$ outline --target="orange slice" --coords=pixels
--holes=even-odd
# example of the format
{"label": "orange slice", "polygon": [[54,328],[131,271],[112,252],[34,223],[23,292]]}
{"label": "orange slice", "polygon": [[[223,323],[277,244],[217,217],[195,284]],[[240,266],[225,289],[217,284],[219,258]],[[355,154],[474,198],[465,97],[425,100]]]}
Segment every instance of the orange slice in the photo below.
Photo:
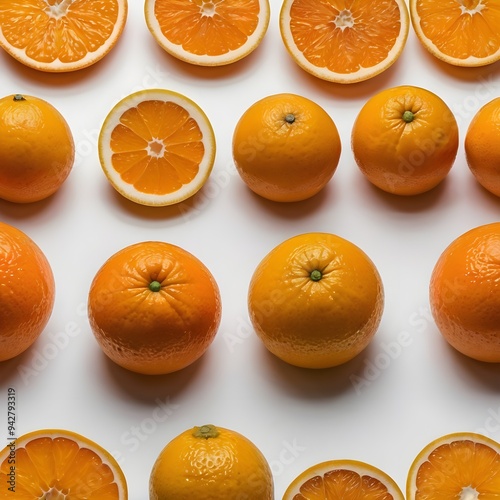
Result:
{"label": "orange slice", "polygon": [[464,432],[445,435],[431,442],[417,455],[410,468],[407,480],[407,500],[473,500],[478,499],[491,500],[500,498],[500,444],[491,439],[476,433],[468,433]]}
{"label": "orange slice", "polygon": [[0,453],[0,468],[1,498],[15,498],[20,500],[55,499],[70,498],[76,500],[92,499],[101,500],[127,500],[128,496],[126,480],[122,470],[114,458],[99,445],[80,435],[66,430],[44,429],[28,433],[9,443]]}
{"label": "orange slice", "polygon": [[412,24],[419,40],[428,51],[436,57],[452,65],[470,67],[487,65],[500,60],[500,3],[496,0],[410,0],[409,4]]}
{"label": "orange slice", "polygon": [[92,65],[106,55],[117,42],[123,30],[126,21],[128,8],[127,0],[22,0],[1,0],[0,5],[0,46],[16,59],[27,66],[46,72],[58,72],[73,71]]}
{"label": "orange slice", "polygon": [[353,83],[371,78],[387,69],[398,59],[406,43],[410,22],[405,0],[358,0],[354,2],[347,2],[343,0],[284,0],[280,14],[280,28],[283,41],[289,53],[296,63],[306,71],[321,79],[339,83]]}
{"label": "orange slice", "polygon": [[270,17],[270,8],[268,0],[145,0],[145,16],[147,25],[152,35],[163,49],[176,58],[195,65],[214,66],[229,64],[241,59],[256,49],[267,31]]}
{"label": "orange slice", "polygon": [[343,459],[327,461],[312,466],[299,475],[290,485],[285,492],[282,500],[404,500],[404,496],[395,481],[383,471],[369,464],[360,461]]}
{"label": "orange slice", "polygon": [[125,197],[139,204],[153,206],[164,206],[180,202],[194,195],[208,179],[214,164],[216,147],[214,134],[210,121],[200,107],[190,99],[173,91],[161,89],[151,89],[134,93],[121,100],[108,114],[101,129],[99,139],[99,156],[103,171],[114,188]]}

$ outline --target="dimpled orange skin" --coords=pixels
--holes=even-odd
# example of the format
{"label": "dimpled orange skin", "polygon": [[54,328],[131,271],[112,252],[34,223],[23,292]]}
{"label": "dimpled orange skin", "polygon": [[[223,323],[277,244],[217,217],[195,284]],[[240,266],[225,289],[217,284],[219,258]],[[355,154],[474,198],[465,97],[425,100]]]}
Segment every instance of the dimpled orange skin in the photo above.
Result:
{"label": "dimpled orange skin", "polygon": [[158,457],[153,467],[150,478],[150,500],[219,500],[223,499],[274,500],[274,485],[270,466],[262,453],[249,439],[237,432],[213,425],[205,425],[184,431],[168,443]]}
{"label": "dimpled orange skin", "polygon": [[91,328],[103,352],[116,363],[126,369],[143,374],[165,374],[185,368],[203,355],[215,337],[221,318],[221,301],[219,289],[213,276],[203,263],[193,255],[179,247],[165,242],[147,241],[128,246],[110,257],[95,275],[89,291],[88,312]]}
{"label": "dimpled orange skin", "polygon": [[23,232],[13,226],[0,222],[0,362],[13,358],[28,349],[42,333],[52,313],[55,297],[55,284],[53,274],[48,260],[36,243]]}
{"label": "dimpled orange skin", "polygon": [[488,191],[496,196],[500,196],[500,98],[495,98],[480,109],[471,121],[467,130],[464,144],[467,163],[472,173],[480,185]]}
{"label": "dimpled orange skin", "polygon": [[500,223],[492,223],[471,229],[454,240],[441,254],[432,272],[430,283],[430,306],[437,327],[449,344],[463,354],[477,360],[487,362],[500,362]]}
{"label": "dimpled orange skin", "polygon": [[234,161],[240,176],[249,188],[257,194],[272,201],[285,202],[301,201],[310,198],[323,189],[335,173],[341,153],[341,143],[336,125],[324,109],[314,102],[304,97],[292,94],[278,94],[263,98],[249,107],[241,117],[234,130],[232,145]]}
{"label": "dimpled orange skin", "polygon": [[353,126],[351,137],[351,146],[357,165],[368,180],[377,187],[389,193],[406,196],[424,193],[437,186],[447,176],[453,165],[458,151],[459,139],[458,125],[450,109],[442,99],[428,90],[412,86],[398,86],[380,92],[368,100],[358,114]]}
{"label": "dimpled orange skin", "polygon": [[49,103],[41,99],[31,96],[10,95],[0,99],[0,198],[16,203],[29,203],[44,199],[55,193],[67,178],[73,166],[75,153],[74,142],[70,128],[63,116]]}
{"label": "dimpled orange skin", "polygon": [[383,313],[384,301],[383,285],[379,274],[373,263],[361,249],[352,243],[336,235],[325,233],[306,233],[286,240],[273,249],[259,264],[255,270],[249,286],[248,299],[249,314],[256,333],[270,352],[289,364],[307,368],[326,368],[343,364],[358,355],[369,343],[377,330]]}

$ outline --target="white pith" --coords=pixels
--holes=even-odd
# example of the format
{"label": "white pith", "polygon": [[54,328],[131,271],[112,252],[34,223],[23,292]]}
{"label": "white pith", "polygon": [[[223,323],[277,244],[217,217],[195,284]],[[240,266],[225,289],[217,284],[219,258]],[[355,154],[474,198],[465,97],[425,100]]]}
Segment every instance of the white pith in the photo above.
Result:
{"label": "white pith", "polygon": [[[148,27],[162,48],[172,55],[187,62],[204,66],[211,66],[222,65],[234,62],[246,56],[256,48],[267,31],[270,17],[270,8],[268,0],[259,0],[260,11],[258,23],[254,31],[243,45],[238,48],[219,55],[202,55],[194,54],[185,50],[180,44],[175,44],[168,40],[163,34],[159,23],[155,15],[154,10],[156,0],[146,0],[145,5],[145,16]],[[206,16],[214,16],[218,7],[213,1],[200,6],[200,12]]]}
{"label": "white pith", "polygon": [[[406,3],[402,0],[396,0],[401,13],[401,22],[400,31],[396,41],[385,59],[376,65],[365,68],[361,67],[357,72],[343,74],[334,72],[325,67],[319,67],[311,63],[303,54],[297,46],[294,41],[290,27],[291,20],[290,11],[295,0],[284,0],[281,11],[280,20],[280,29],[283,40],[289,52],[293,54],[296,61],[304,70],[323,80],[339,83],[351,83],[365,80],[377,75],[389,67],[397,60],[405,45],[408,35],[410,23]],[[345,9],[332,22],[340,29],[344,30],[348,27],[354,27],[357,22],[349,10]]]}
{"label": "white pith", "polygon": [[[202,187],[212,170],[215,157],[215,139],[213,130],[209,121],[204,112],[191,100],[177,93],[162,89],[150,89],[134,93],[120,101],[110,112],[104,122],[99,138],[99,154],[102,168],[113,186],[125,197],[138,203],[151,206],[162,206],[177,203],[191,197]],[[163,195],[151,194],[140,192],[131,184],[125,182],[117,171],[113,168],[112,160],[113,152],[110,146],[111,134],[114,128],[119,125],[122,114],[129,109],[146,100],[156,100],[174,103],[185,109],[197,123],[202,133],[202,141],[205,152],[196,175],[189,183],[184,185],[177,191]],[[150,156],[161,157],[165,153],[165,147],[158,139],[158,144],[162,144],[162,150],[158,153],[154,153]],[[152,140],[146,151],[150,154]]]}

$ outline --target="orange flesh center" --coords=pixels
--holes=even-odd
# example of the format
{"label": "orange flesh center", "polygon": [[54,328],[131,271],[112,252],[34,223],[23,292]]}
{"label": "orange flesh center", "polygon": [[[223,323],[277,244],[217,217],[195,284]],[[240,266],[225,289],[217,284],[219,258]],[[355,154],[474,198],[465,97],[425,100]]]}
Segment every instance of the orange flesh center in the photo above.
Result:
{"label": "orange flesh center", "polygon": [[[119,493],[113,472],[109,466],[103,463],[99,455],[87,448],[81,447],[73,440],[61,437],[56,438],[44,437],[33,439],[24,446],[15,449],[15,484],[16,494],[21,498],[37,498],[45,500],[62,500],[69,497],[75,500],[82,500],[88,498],[98,498],[104,500],[115,500],[119,499]],[[0,466],[0,482],[4,485],[8,484],[10,468],[8,456]]]}
{"label": "orange flesh center", "polygon": [[290,27],[293,38],[299,50],[311,64],[338,73],[349,74],[364,68],[372,67],[385,60],[400,34],[401,27],[399,7],[394,0],[383,0],[375,2],[351,2],[350,8],[346,8],[345,0],[295,0],[290,10],[291,21]]}
{"label": "orange flesh center", "polygon": [[415,500],[440,500],[444,498],[455,498],[459,500],[475,500],[479,498],[500,499],[500,455],[494,450],[486,445],[465,440],[439,446],[429,455],[428,460],[421,465],[416,476],[416,490]]}
{"label": "orange flesh center", "polygon": [[152,100],[144,101],[137,106],[129,109],[122,114],[119,125],[114,128],[111,135],[112,164],[124,182],[134,186],[137,190],[145,193],[161,195],[177,191],[184,185],[192,181],[197,174],[205,151],[202,141],[202,133],[197,123],[184,108],[172,102]]}
{"label": "orange flesh center", "polygon": [[417,11],[420,18],[420,25],[425,36],[432,41],[439,50],[446,55],[460,59],[465,59],[471,56],[483,58],[495,53],[500,49],[500,4],[486,0],[441,0],[437,2],[433,0],[421,0],[417,6]]}
{"label": "orange flesh center", "polygon": [[95,0],[91,2],[77,2],[73,0],[26,0],[22,2],[4,1],[0,2],[0,29],[7,40],[14,48],[25,50],[27,56],[40,62],[49,63],[59,60],[64,63],[74,62],[83,59],[88,53],[97,51],[108,39],[111,35],[118,18],[118,5],[116,1],[102,0]]}
{"label": "orange flesh center", "polygon": [[182,46],[190,54],[215,56],[225,54],[241,47],[255,30],[258,24],[260,9],[259,0],[241,0],[237,2],[226,0],[173,0],[165,2],[157,1],[154,8],[154,13],[161,27],[162,33],[171,43]]}
{"label": "orange flesh center", "polygon": [[341,469],[326,472],[323,476],[314,476],[303,484],[300,489],[300,493],[294,496],[293,500],[358,500],[362,498],[364,500],[394,500],[392,495],[387,491],[387,487],[379,480],[370,476],[362,475],[354,471]]}

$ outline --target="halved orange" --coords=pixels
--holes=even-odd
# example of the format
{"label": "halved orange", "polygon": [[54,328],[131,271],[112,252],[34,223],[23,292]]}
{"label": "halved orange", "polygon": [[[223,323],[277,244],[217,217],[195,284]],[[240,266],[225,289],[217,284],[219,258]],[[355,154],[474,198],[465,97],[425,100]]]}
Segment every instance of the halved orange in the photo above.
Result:
{"label": "halved orange", "polygon": [[178,203],[194,195],[208,179],[214,164],[216,147],[214,133],[209,119],[200,107],[188,97],[173,91],[162,89],[150,89],[134,93],[126,97],[114,106],[105,119],[99,135],[99,156],[102,168],[112,186],[125,197],[139,204],[153,206],[163,206]]}
{"label": "halved orange", "polygon": [[500,60],[500,3],[496,0],[410,0],[409,4],[412,23],[417,36],[424,47],[436,57],[452,65],[470,67],[487,65]]}
{"label": "halved orange", "polygon": [[404,0],[358,0],[354,2],[347,2],[343,0],[284,0],[280,14],[280,28],[283,41],[289,53],[296,63],[306,71],[321,79],[339,83],[351,83],[369,79],[389,68],[399,57],[406,43],[410,24],[407,6]]}
{"label": "halved orange", "polygon": [[387,474],[381,470],[365,462],[354,460],[341,459],[327,461],[314,465],[303,472],[292,482],[284,493],[283,500],[404,500],[403,494],[395,481]]}
{"label": "halved orange", "polygon": [[104,57],[116,44],[125,26],[128,9],[127,0],[1,0],[0,5],[0,46],[16,59],[27,66],[46,72],[61,72],[77,70],[91,65]]}
{"label": "halved orange", "polygon": [[15,498],[19,500],[57,499],[68,498],[79,500],[93,499],[98,500],[127,500],[128,494],[126,479],[119,465],[113,457],[99,445],[85,437],[71,431],[52,429],[41,429],[26,434],[9,443],[0,453],[0,469],[1,499]]}
{"label": "halved orange", "polygon": [[410,467],[407,482],[407,500],[473,500],[477,499],[490,500],[500,498],[500,444],[493,440],[477,433],[463,432],[445,435],[429,443],[417,456]]}
{"label": "halved orange", "polygon": [[147,25],[151,33],[161,47],[176,58],[195,65],[214,66],[229,64],[241,59],[257,48],[266,33],[270,17],[269,0],[145,0],[145,16]]}

